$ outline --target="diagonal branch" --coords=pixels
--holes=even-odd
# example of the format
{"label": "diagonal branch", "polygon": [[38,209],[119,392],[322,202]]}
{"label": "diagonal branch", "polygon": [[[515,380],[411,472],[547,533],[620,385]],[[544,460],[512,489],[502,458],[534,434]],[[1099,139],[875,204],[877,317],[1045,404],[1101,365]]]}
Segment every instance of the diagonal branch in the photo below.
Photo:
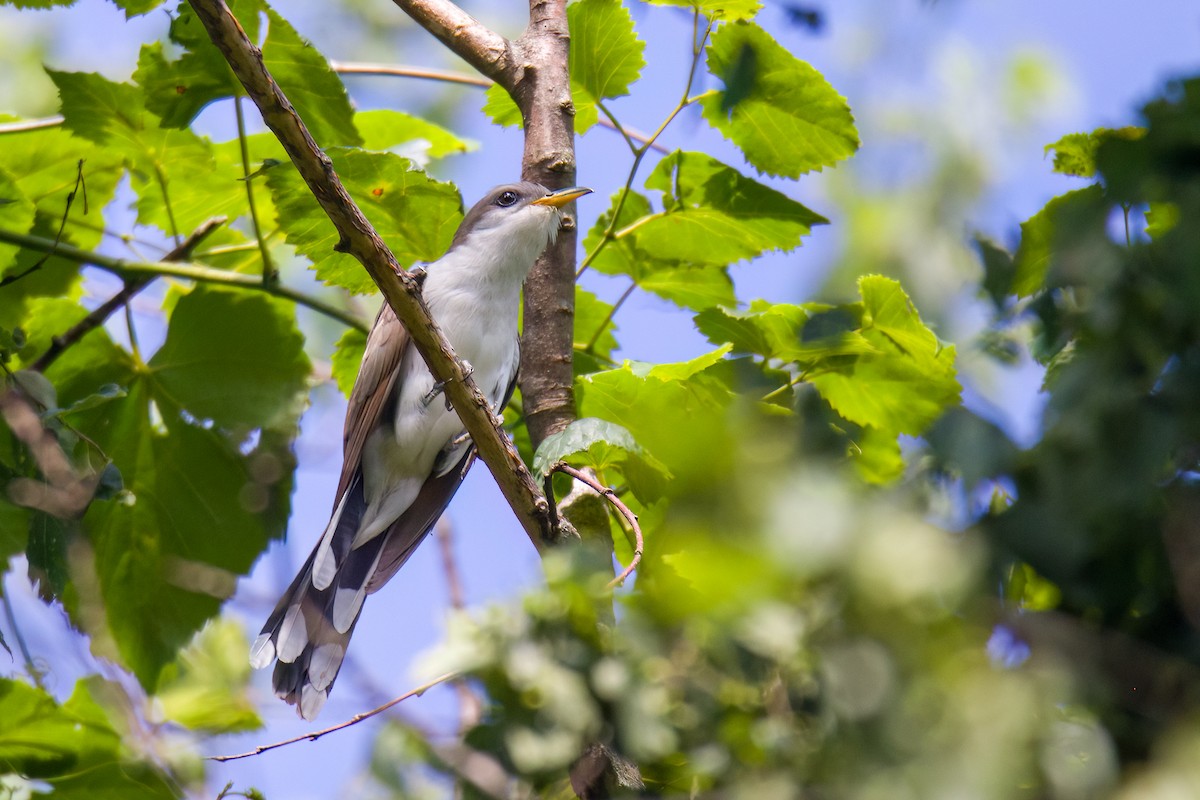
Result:
{"label": "diagonal branch", "polygon": [[394,0],[395,4],[448,48],[486,77],[512,91],[516,83],[518,70],[515,66],[509,41],[496,33],[448,0]]}
{"label": "diagonal branch", "polygon": [[[304,124],[263,63],[262,53],[250,40],[223,0],[189,0],[199,19],[262,114],[265,123],[279,139],[303,179],[341,236],[335,250],[351,254],[365,267],[406,329],[436,380],[443,382],[447,396],[535,547],[540,550],[561,535],[550,527],[546,500],[518,454],[494,418],[486,399],[464,371],[421,298],[420,281],[402,268],[341,183],[325,153],[321,151]],[[450,30],[454,36],[466,36],[469,29],[461,26]],[[484,33],[497,37],[463,14]]]}

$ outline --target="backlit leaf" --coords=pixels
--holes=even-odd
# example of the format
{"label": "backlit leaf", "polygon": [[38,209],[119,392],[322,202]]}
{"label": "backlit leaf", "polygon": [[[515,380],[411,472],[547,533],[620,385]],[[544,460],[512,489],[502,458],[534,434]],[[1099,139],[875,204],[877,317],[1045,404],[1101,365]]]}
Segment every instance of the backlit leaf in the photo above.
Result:
{"label": "backlit leaf", "polygon": [[[463,214],[458,192],[452,184],[436,181],[414,167],[411,161],[392,154],[347,150],[331,152],[333,165],[346,187],[402,265],[434,261],[446,251]],[[312,261],[318,277],[330,284],[340,286],[356,293],[374,292],[376,286],[366,271],[353,257],[333,251],[338,239],[338,233],[291,165],[282,165],[267,172],[266,180],[275,202],[287,242]]]}
{"label": "backlit leaf", "polygon": [[[855,153],[860,143],[849,106],[816,69],[791,54],[760,27],[747,21],[722,26],[714,33],[708,49],[708,69],[727,84],[725,91],[708,94],[701,102],[705,119],[742,150],[748,162],[764,173],[795,178],[804,173],[834,165]],[[748,86],[744,67],[747,49],[754,53],[753,85]],[[725,95],[736,90],[736,103]]]}
{"label": "backlit leaf", "polygon": [[637,80],[645,63],[643,56],[644,44],[636,35],[630,12],[620,0],[581,0],[568,6],[567,12],[571,39],[569,69],[572,80],[588,93],[592,99],[602,100],[627,95],[631,84]]}
{"label": "backlit leaf", "polygon": [[759,0],[647,0],[651,5],[668,6],[679,6],[694,9],[711,19],[728,20],[750,19],[754,17],[763,5]]}

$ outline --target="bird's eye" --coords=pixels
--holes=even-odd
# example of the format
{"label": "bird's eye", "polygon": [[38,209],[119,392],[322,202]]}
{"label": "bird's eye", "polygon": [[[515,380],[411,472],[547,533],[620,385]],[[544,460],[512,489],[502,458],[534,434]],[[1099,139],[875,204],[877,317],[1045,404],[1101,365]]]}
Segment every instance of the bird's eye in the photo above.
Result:
{"label": "bird's eye", "polygon": [[512,206],[517,201],[518,197],[517,193],[512,191],[505,191],[500,194],[496,201],[498,205],[505,207]]}

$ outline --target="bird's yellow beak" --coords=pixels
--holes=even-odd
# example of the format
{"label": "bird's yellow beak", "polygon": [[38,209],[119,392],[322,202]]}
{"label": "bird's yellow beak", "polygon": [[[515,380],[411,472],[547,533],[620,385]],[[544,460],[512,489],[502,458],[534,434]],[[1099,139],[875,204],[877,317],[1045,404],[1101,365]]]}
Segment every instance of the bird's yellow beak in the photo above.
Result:
{"label": "bird's yellow beak", "polygon": [[560,208],[577,198],[592,192],[591,188],[581,187],[573,187],[555,191],[544,197],[529,202],[532,204],[549,206]]}

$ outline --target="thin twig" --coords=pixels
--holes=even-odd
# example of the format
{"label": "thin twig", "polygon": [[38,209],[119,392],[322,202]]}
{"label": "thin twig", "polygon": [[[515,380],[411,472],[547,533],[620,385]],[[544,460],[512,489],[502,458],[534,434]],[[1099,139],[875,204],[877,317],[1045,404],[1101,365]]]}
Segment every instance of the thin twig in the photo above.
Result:
{"label": "thin twig", "polygon": [[264,285],[260,277],[190,263],[154,262],[138,262],[115,258],[63,244],[56,245],[53,241],[39,237],[0,229],[0,241],[52,254],[82,264],[89,264],[127,279],[146,276],[159,277],[165,276],[256,290],[295,302],[364,332],[369,330],[368,325],[355,315],[281,284]]}
{"label": "thin twig", "polygon": [[369,711],[358,714],[346,721],[330,727],[267,745],[262,745],[243,753],[221,756],[208,756],[207,760],[226,762],[256,756],[268,751],[304,741],[314,741],[326,735],[352,726],[377,715],[408,699],[421,696],[430,689],[445,682],[459,677],[459,673],[451,672],[438,677]]}
{"label": "thin twig", "polygon": [[[442,517],[438,522],[436,531],[451,607],[460,611],[465,608],[465,594],[454,551],[454,536],[453,527],[447,518]],[[459,729],[462,734],[476,726],[482,715],[483,706],[482,702],[465,681],[456,679],[453,683],[459,702]]]}
{"label": "thin twig", "polygon": [[631,295],[634,290],[638,285],[635,279],[615,303],[597,329],[584,347],[584,351],[590,354],[598,341],[610,324],[621,307]]}
{"label": "thin twig", "polygon": [[412,66],[362,62],[350,62],[330,60],[329,65],[338,74],[349,75],[404,77],[460,84],[489,89],[495,82],[485,77],[460,72]]}
{"label": "thin twig", "polygon": [[607,586],[611,589],[620,586],[639,566],[643,553],[644,541],[638,518],[618,496],[614,490],[604,486],[588,474],[559,461],[551,471],[560,471],[583,483],[608,500],[625,519],[634,533],[635,547],[631,562]]}
{"label": "thin twig", "polygon": [[[61,240],[70,212],[71,208],[78,193],[82,186],[83,194],[83,213],[88,214],[88,204],[83,169],[84,159],[79,159],[77,163],[77,175],[73,189],[68,193],[60,223],[53,242],[57,246]],[[0,288],[19,280],[40,269],[49,259],[51,255],[47,254],[21,273],[7,276],[0,280]]]}
{"label": "thin twig", "polygon": [[250,167],[249,148],[244,114],[242,108],[242,96],[233,97],[241,160],[243,169],[243,180],[246,188],[248,208],[255,238],[262,261],[262,278],[264,285],[279,281],[279,274],[273,263],[261,228],[257,211],[253,188],[252,171]]}
{"label": "thin twig", "polygon": [[60,115],[43,118],[17,121],[0,124],[0,135],[14,133],[20,133],[33,131],[56,127],[62,125],[64,121],[64,117]]}

